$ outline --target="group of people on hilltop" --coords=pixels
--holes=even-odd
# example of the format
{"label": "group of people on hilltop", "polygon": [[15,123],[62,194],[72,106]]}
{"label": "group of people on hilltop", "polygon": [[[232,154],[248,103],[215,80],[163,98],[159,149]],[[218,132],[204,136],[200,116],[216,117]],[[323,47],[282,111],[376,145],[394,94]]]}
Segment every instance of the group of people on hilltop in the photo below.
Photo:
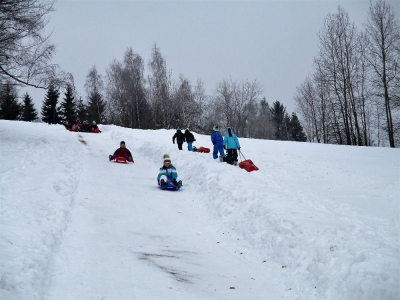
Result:
{"label": "group of people on hilltop", "polygon": [[88,121],[86,119],[82,124],[79,119],[74,123],[71,123],[67,121],[65,121],[64,126],[65,126],[67,130],[77,132],[85,132],[100,133],[101,131],[97,125],[95,121],[93,121],[91,125],[90,125]]}
{"label": "group of people on hilltop", "polygon": [[[226,130],[225,136],[223,137],[219,130],[219,126],[214,126],[213,131],[211,135],[211,140],[214,146],[213,153],[213,158],[217,160],[219,152],[219,159],[223,162],[227,162],[228,164],[237,165],[238,161],[238,150],[240,150],[240,145],[239,141],[237,137],[234,133],[232,127],[227,127]],[[172,141],[175,145],[175,139],[179,150],[182,150],[183,143],[186,141],[188,145],[188,151],[195,151],[192,144],[196,140],[194,136],[187,127],[183,134],[181,126],[180,128],[179,126],[176,132],[172,137]],[[225,156],[225,149],[228,152]]]}

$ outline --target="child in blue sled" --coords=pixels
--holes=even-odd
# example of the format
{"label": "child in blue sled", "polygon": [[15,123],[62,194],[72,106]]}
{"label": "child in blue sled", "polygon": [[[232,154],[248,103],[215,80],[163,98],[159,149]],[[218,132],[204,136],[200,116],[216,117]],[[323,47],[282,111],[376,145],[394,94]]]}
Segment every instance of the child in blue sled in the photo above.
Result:
{"label": "child in blue sled", "polygon": [[160,169],[159,173],[157,177],[158,184],[161,185],[168,184],[166,183],[170,182],[177,186],[181,186],[182,185],[182,181],[181,180],[177,181],[178,176],[176,168],[171,164],[171,160],[168,154],[165,154],[163,158],[163,165]]}

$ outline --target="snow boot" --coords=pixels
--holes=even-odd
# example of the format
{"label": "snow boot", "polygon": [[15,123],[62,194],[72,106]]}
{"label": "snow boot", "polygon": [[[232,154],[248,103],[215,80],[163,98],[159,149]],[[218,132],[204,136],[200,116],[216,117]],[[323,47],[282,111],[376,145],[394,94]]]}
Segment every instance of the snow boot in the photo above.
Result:
{"label": "snow boot", "polygon": [[234,161],[233,164],[234,166],[238,166],[238,161]]}
{"label": "snow boot", "polygon": [[177,183],[178,186],[182,186],[182,181],[180,179]]}
{"label": "snow boot", "polygon": [[220,162],[224,162],[224,156],[219,156],[219,158]]}
{"label": "snow boot", "polygon": [[161,179],[160,183],[162,184],[160,185],[165,185],[166,183],[164,179]]}

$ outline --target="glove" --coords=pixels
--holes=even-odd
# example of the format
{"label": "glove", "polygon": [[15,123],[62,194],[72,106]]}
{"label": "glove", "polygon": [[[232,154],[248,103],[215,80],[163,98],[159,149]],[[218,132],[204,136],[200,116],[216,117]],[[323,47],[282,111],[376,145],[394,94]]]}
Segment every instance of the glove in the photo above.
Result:
{"label": "glove", "polygon": [[239,146],[238,150],[242,149],[240,148]]}
{"label": "glove", "polygon": [[175,141],[173,141],[173,144],[175,144]]}
{"label": "glove", "polygon": [[215,145],[215,142],[213,142],[213,145]]}

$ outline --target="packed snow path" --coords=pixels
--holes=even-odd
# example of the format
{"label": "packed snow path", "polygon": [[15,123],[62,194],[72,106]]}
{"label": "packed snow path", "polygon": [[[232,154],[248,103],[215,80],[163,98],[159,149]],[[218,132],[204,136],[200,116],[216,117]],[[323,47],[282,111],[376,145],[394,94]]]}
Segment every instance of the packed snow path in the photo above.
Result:
{"label": "packed snow path", "polygon": [[[194,202],[201,200],[190,193],[190,188],[185,186],[179,192],[163,191],[157,188],[155,179],[162,160],[160,155],[158,164],[136,151],[132,151],[134,156],[135,164],[121,164],[108,161],[107,157],[119,146],[119,140],[126,140],[128,150],[132,150],[136,140],[127,136],[112,136],[113,132],[106,132],[99,135],[81,133],[76,134],[85,147],[82,157],[82,169],[69,224],[57,255],[51,280],[51,287],[46,299],[246,299],[275,299],[282,298],[286,289],[269,264],[254,264],[242,258],[240,252],[215,233],[212,224]],[[171,155],[177,160],[177,155]]]}

